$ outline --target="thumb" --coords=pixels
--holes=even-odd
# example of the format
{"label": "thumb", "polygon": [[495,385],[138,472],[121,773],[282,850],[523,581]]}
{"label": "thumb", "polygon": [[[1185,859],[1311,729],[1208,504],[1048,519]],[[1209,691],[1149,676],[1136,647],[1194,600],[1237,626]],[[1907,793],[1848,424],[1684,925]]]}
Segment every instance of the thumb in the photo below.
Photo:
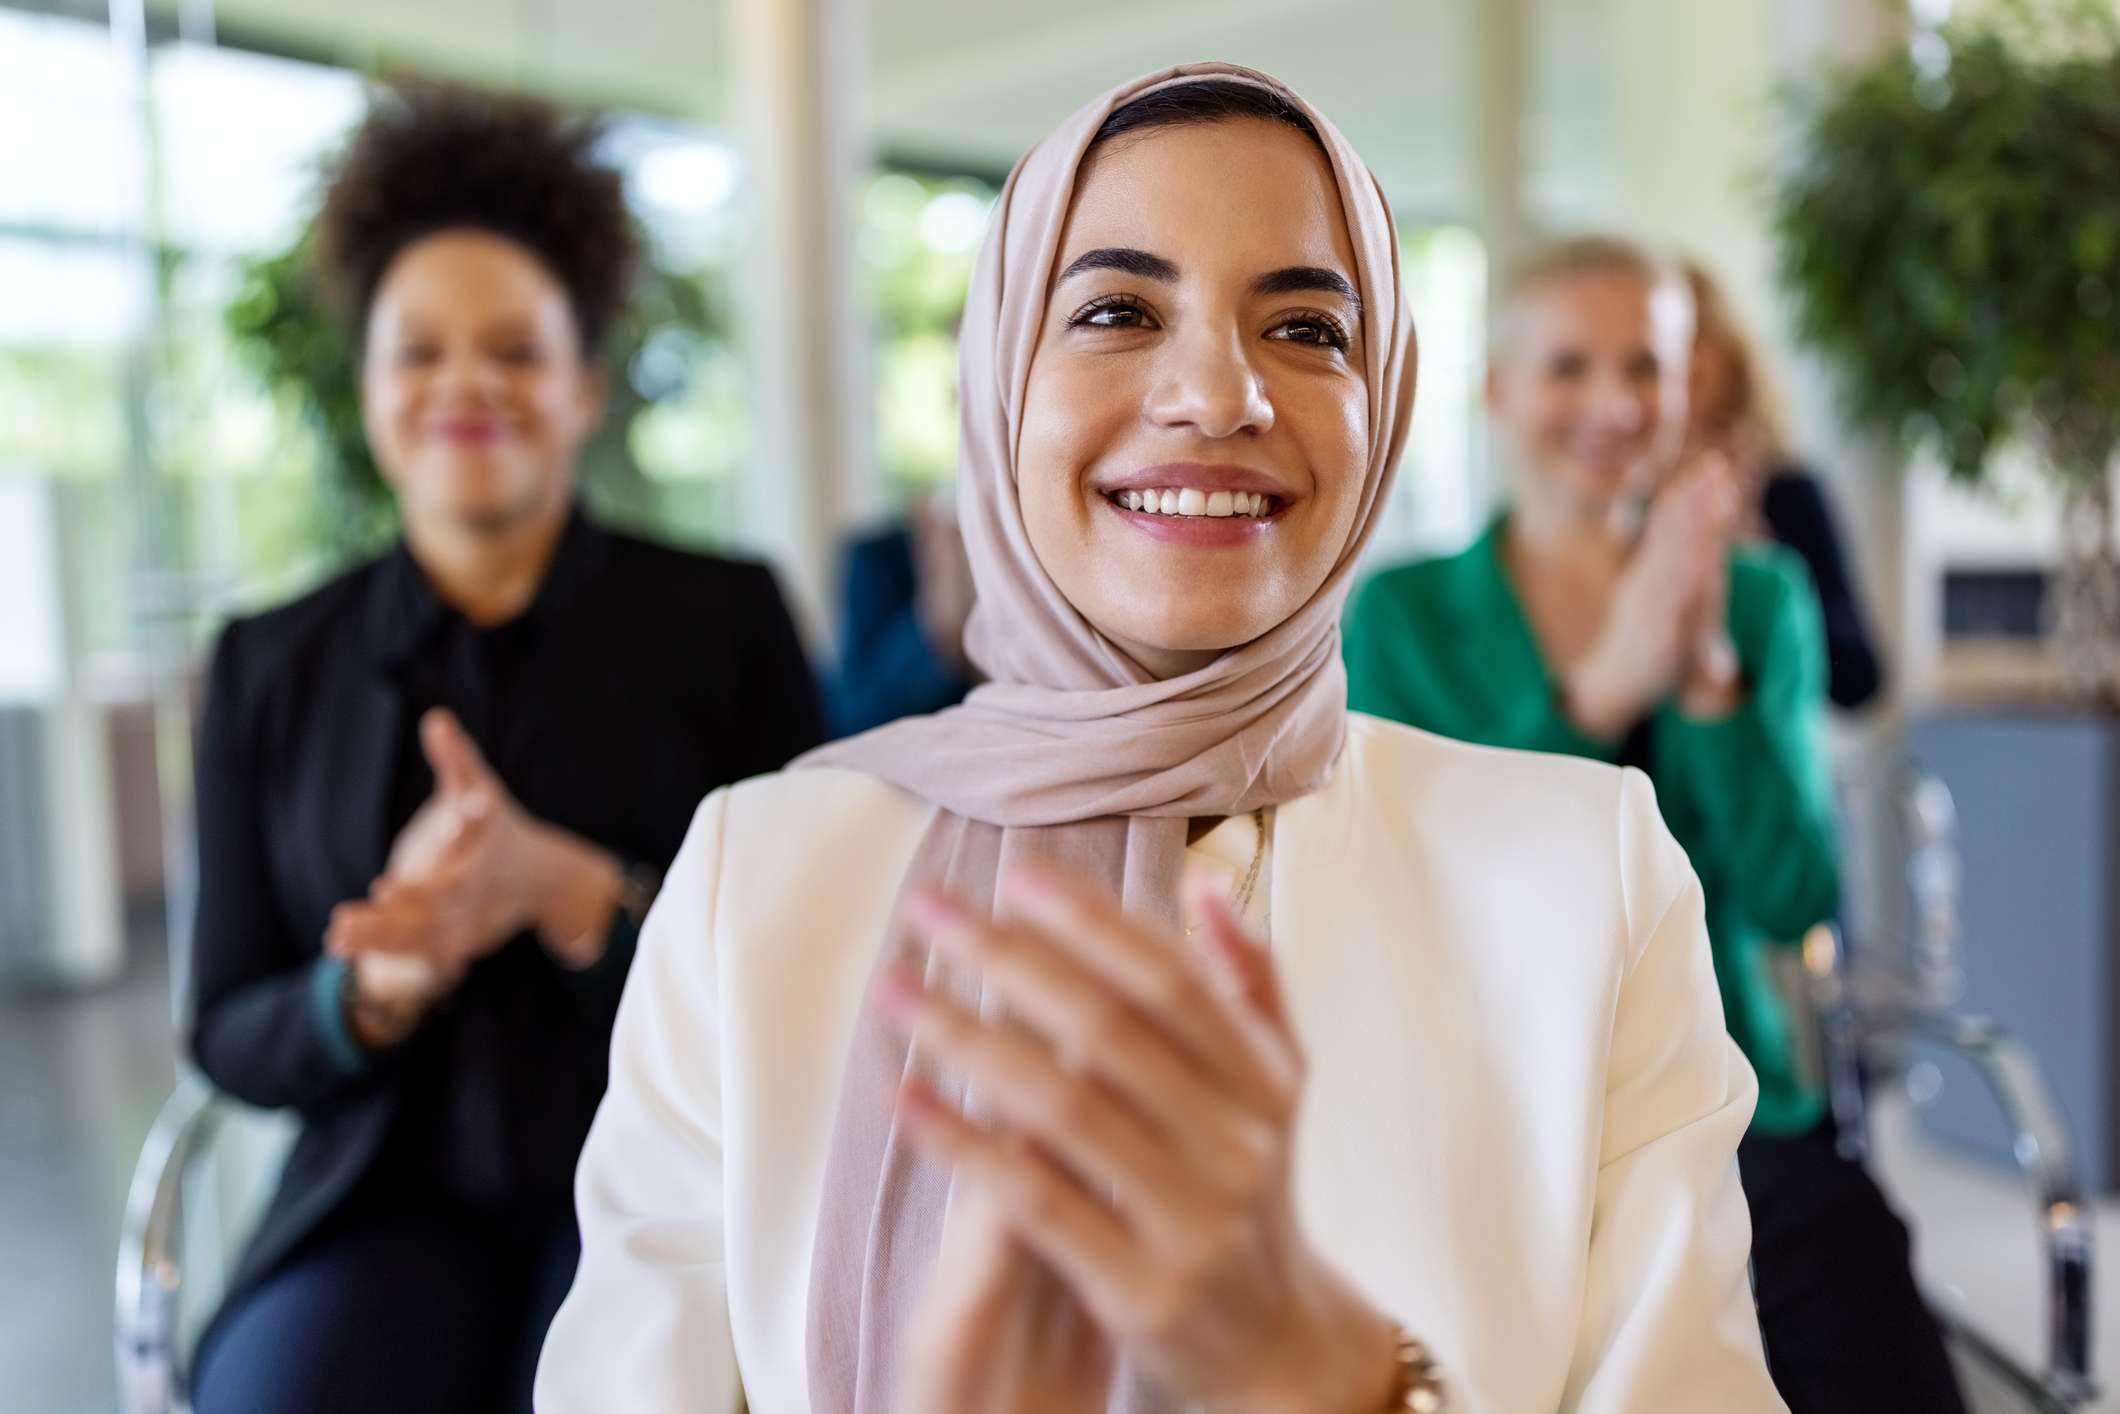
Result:
{"label": "thumb", "polygon": [[476,745],[452,712],[445,708],[433,708],[423,715],[420,724],[420,739],[424,753],[435,775],[439,789],[445,794],[469,793],[491,781],[492,773]]}
{"label": "thumb", "polygon": [[1248,930],[1220,889],[1205,880],[1189,880],[1184,888],[1187,913],[1199,921],[1191,942],[1221,993],[1241,1010],[1282,1029],[1289,1024],[1277,974],[1270,956]]}

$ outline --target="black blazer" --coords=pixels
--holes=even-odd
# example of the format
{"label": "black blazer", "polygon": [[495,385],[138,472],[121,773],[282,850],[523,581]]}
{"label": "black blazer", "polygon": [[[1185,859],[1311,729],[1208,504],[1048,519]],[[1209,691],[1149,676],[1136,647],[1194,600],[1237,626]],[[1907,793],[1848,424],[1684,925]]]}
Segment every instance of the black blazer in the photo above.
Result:
{"label": "black blazer", "polygon": [[1867,626],[1832,513],[1818,479],[1799,465],[1776,470],[1763,486],[1761,512],[1773,539],[1797,552],[1806,561],[1820,602],[1828,657],[1828,695],[1839,708],[1854,710],[1869,704],[1883,688],[1884,671]]}
{"label": "black blazer", "polygon": [[[299,1110],[302,1130],[231,1291],[266,1273],[350,1196],[385,1144],[417,1046],[407,1044],[353,1070],[335,1059],[317,1022],[314,993],[328,916],[337,903],[363,895],[383,867],[395,827],[390,813],[411,715],[393,665],[441,611],[403,546],[289,605],[227,625],[212,659],[197,756],[199,887],[193,942],[192,1055],[215,1086],[253,1105]],[[800,642],[770,571],[761,565],[688,554],[600,530],[576,515],[530,612],[541,700],[510,707],[534,734],[530,768],[499,774],[528,809],[637,863],[664,869],[675,856],[698,800],[719,785],[778,768],[822,738],[819,701]],[[560,1018],[561,1074],[591,1112],[605,1082],[610,1029],[631,948],[614,946],[603,964],[573,975],[520,939],[472,969],[465,992],[497,958],[537,989],[538,1016]]]}

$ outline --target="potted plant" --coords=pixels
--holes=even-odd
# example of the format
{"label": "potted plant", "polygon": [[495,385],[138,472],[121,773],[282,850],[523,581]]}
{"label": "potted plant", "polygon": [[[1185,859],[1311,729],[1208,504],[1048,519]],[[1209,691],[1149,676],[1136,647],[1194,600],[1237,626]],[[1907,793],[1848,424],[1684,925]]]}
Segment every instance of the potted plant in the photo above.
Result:
{"label": "potted plant", "polygon": [[1831,73],[1790,93],[1794,148],[1774,196],[1780,274],[1794,305],[1796,333],[1834,369],[1849,420],[1911,452],[1932,452],[1958,481],[1980,486],[2002,448],[2028,445],[2064,492],[2063,559],[2046,592],[2046,623],[2063,682],[2072,693],[2108,707],[2120,705],[2120,546],[2115,542],[2115,458],[2120,449],[2120,21],[2109,8],[2066,0],[2006,0],[1978,17],[1931,30],[1864,67]]}

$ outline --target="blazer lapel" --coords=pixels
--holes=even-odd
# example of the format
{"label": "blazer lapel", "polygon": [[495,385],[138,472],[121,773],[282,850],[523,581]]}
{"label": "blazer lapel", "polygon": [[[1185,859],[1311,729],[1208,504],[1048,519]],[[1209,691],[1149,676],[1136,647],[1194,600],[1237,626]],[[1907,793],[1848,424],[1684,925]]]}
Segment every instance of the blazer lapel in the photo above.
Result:
{"label": "blazer lapel", "polygon": [[391,842],[389,812],[403,727],[404,699],[399,687],[380,666],[362,663],[350,691],[339,701],[340,725],[331,737],[337,764],[330,776],[343,794],[335,806],[327,804],[327,831],[334,874],[344,888],[362,894],[383,869]]}
{"label": "blazer lapel", "polygon": [[320,737],[330,761],[318,784],[330,793],[321,801],[332,889],[342,898],[363,895],[384,867],[391,842],[390,812],[407,707],[398,675],[403,661],[419,646],[432,626],[433,610],[412,579],[417,573],[402,545],[378,564],[368,586],[359,648],[346,657],[344,687],[327,704],[328,722]]}

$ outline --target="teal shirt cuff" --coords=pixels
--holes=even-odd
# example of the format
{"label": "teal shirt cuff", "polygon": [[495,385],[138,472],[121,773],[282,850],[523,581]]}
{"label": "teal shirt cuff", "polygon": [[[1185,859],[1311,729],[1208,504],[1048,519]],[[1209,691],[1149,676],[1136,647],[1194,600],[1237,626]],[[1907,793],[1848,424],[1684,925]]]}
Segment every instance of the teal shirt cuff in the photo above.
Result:
{"label": "teal shirt cuff", "polygon": [[349,964],[342,957],[324,956],[312,968],[309,990],[311,1015],[324,1047],[334,1064],[345,1074],[358,1074],[368,1069],[369,1055],[354,1036],[347,1020],[343,1003],[345,980]]}

